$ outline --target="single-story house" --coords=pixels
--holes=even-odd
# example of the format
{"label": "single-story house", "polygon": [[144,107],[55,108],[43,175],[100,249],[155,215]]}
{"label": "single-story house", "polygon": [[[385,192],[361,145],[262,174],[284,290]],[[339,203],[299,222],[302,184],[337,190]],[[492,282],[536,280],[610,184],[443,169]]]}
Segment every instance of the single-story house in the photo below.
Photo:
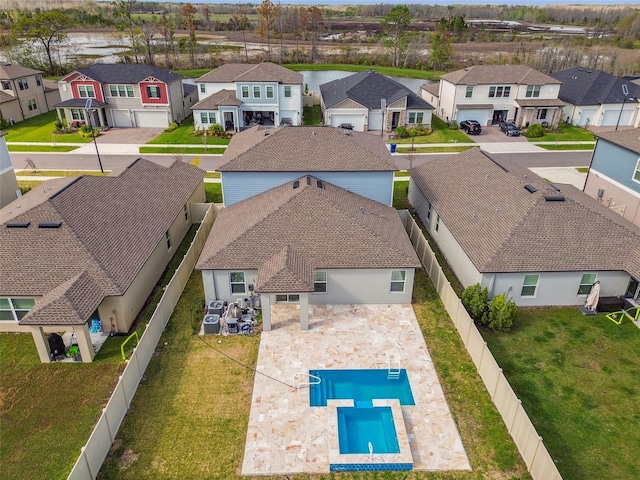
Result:
{"label": "single-story house", "polygon": [[571,185],[552,185],[527,169],[507,161],[496,160],[478,149],[470,149],[455,156],[435,157],[410,171],[409,200],[463,286],[478,284],[488,288],[491,299],[503,292],[520,306],[583,305],[593,283],[599,279],[603,296],[631,295],[638,298],[640,273],[640,229],[596,200]]}
{"label": "single-story house", "polygon": [[300,305],[301,329],[308,329],[308,304],[364,304],[411,303],[414,271],[421,266],[396,210],[391,207],[341,188],[319,178],[306,175],[221,209],[196,266],[202,273],[206,301],[219,300],[232,302],[254,293],[260,294],[265,331],[271,329],[270,305],[289,303]]}
{"label": "single-story house", "polygon": [[97,326],[106,334],[127,333],[192,223],[192,204],[205,202],[202,170],[178,161],[167,167],[139,158],[128,166],[107,176],[86,176],[56,179],[45,182],[0,210],[0,331],[32,333],[42,362],[51,362],[51,355],[45,333],[75,332],[83,362],[91,362],[95,356],[89,329]]}
{"label": "single-story house", "polygon": [[351,124],[356,131],[382,131],[389,132],[400,126],[412,127],[419,125],[430,126],[433,107],[422,98],[405,86],[379,73],[370,70],[358,73],[320,85],[321,103],[324,124],[336,127],[345,124]]}

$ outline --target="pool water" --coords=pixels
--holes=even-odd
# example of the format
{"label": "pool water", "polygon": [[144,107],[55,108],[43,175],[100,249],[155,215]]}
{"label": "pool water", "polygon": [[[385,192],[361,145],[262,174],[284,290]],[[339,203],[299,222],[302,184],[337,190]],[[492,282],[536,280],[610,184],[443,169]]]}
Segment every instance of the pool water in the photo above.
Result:
{"label": "pool water", "polygon": [[415,405],[406,369],[401,369],[398,375],[389,375],[388,369],[358,369],[356,370],[310,370],[311,382],[315,381],[313,376],[320,378],[320,383],[310,385],[310,406],[327,406],[327,399],[353,399],[355,406],[372,407],[372,399],[398,399],[401,405]]}
{"label": "pool water", "polygon": [[[391,407],[360,408],[348,407],[338,407],[337,411],[338,417],[338,429],[340,454],[399,453],[400,451],[394,424]],[[371,451],[368,445],[371,444]]]}

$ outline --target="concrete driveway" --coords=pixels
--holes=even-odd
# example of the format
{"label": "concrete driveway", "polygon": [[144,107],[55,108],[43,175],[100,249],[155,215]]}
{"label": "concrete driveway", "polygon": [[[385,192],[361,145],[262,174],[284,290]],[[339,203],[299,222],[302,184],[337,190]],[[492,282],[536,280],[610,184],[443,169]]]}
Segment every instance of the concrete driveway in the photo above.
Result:
{"label": "concrete driveway", "polygon": [[509,137],[499,130],[497,126],[490,126],[486,127],[482,126],[482,133],[479,135],[474,135],[468,136],[477,143],[527,143],[527,139],[523,136],[515,137]]}
{"label": "concrete driveway", "polygon": [[161,134],[165,130],[162,128],[111,128],[103,132],[96,139],[97,143],[108,144],[133,144],[140,145],[145,143]]}

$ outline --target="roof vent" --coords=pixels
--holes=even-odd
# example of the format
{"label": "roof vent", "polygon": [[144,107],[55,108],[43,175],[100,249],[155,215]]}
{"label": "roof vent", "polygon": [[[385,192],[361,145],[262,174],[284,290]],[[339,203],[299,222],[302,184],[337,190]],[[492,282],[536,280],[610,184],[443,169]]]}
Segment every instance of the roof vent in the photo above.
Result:
{"label": "roof vent", "polygon": [[531,193],[537,192],[538,190],[536,187],[530,184],[526,184],[524,187],[525,189]]}
{"label": "roof vent", "polygon": [[56,222],[40,222],[38,226],[40,228],[60,228],[62,222],[58,222],[60,221]]}
{"label": "roof vent", "polygon": [[29,221],[20,222],[22,221],[15,221],[11,222],[8,222],[6,225],[7,228],[26,228],[30,225]]}
{"label": "roof vent", "polygon": [[264,135],[264,136],[268,136],[270,134],[269,130],[265,130]]}
{"label": "roof vent", "polygon": [[352,134],[350,130],[345,130],[344,133],[345,136],[352,136]]}
{"label": "roof vent", "polygon": [[563,202],[565,199],[566,198],[562,195],[545,195],[545,197],[544,197],[547,202]]}
{"label": "roof vent", "polygon": [[315,136],[316,134],[315,130],[314,132],[313,130],[311,133],[312,136]]}
{"label": "roof vent", "polygon": [[311,177],[309,176],[306,177],[306,182],[309,187],[311,184]]}
{"label": "roof vent", "polygon": [[322,180],[317,180],[317,187],[321,189],[324,188]]}
{"label": "roof vent", "polygon": [[293,189],[295,189],[299,188],[300,183],[299,180],[297,180],[293,182]]}

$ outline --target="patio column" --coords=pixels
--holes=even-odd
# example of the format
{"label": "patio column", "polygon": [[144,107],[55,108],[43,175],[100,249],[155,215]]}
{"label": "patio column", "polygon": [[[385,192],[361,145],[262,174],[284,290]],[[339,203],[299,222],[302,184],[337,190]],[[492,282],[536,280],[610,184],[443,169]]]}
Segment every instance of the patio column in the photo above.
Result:
{"label": "patio column", "polygon": [[305,331],[309,329],[309,325],[308,302],[308,293],[300,293],[300,330]]}
{"label": "patio column", "polygon": [[74,331],[76,335],[76,338],[82,359],[82,363],[91,363],[95,356],[95,354],[89,330],[88,323],[86,323],[81,326],[74,327]]}
{"label": "patio column", "polygon": [[42,327],[36,326],[31,326],[30,328],[34,342],[36,346],[39,357],[42,363],[51,363],[51,357],[48,342],[48,340]]}
{"label": "patio column", "polygon": [[261,296],[262,319],[263,323],[263,331],[271,331],[271,295],[262,293]]}

